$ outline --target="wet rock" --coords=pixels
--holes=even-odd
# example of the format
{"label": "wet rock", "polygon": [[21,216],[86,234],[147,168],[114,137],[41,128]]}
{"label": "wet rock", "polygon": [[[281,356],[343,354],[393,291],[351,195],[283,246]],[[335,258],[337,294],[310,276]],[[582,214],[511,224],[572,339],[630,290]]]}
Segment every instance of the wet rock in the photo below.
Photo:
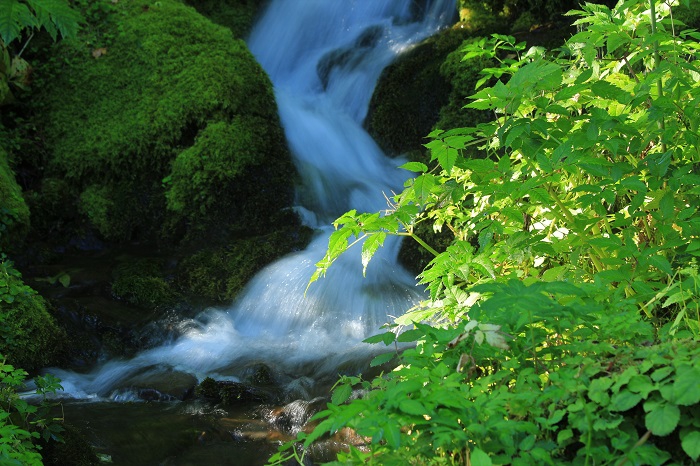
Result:
{"label": "wet rock", "polygon": [[229,381],[217,381],[207,376],[195,389],[195,394],[198,396],[208,400],[228,405],[243,403],[262,403],[271,401],[272,397],[269,393],[263,390],[244,383]]}

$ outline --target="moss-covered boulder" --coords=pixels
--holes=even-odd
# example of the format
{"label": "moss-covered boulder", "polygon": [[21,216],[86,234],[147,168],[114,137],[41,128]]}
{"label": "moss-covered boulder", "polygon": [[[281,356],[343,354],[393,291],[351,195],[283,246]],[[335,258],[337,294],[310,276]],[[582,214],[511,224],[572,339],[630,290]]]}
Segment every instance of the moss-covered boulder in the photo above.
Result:
{"label": "moss-covered boulder", "polygon": [[114,271],[115,277],[112,287],[112,292],[115,297],[137,307],[149,309],[163,309],[169,306],[173,306],[180,298],[179,294],[172,288],[170,282],[164,278],[163,265],[159,261],[152,259],[129,259],[119,264]]}
{"label": "moss-covered boulder", "polygon": [[256,17],[260,14],[262,7],[269,3],[269,0],[188,0],[187,3],[193,6],[199,12],[214,22],[230,29],[236,38],[246,38],[250,31]]}
{"label": "moss-covered boulder", "polygon": [[387,154],[396,155],[419,149],[439,118],[440,109],[448,104],[452,85],[440,72],[440,68],[447,55],[458,47],[464,39],[465,35],[461,30],[448,30],[427,40],[399,58],[383,72],[373,94],[366,122],[367,130]]}
{"label": "moss-covered boulder", "polygon": [[[87,225],[112,242],[148,238],[179,240],[207,230],[213,234],[264,231],[269,225],[271,215],[292,203],[294,171],[278,118],[271,83],[244,43],[227,30],[177,0],[148,1],[124,0],[111,5],[99,24],[84,28],[83,36],[57,46],[49,65],[36,70],[41,86],[33,100],[46,156],[41,179],[34,196],[34,207],[48,228],[55,224]],[[61,203],[69,203],[68,209],[53,210],[56,179],[63,183]]]}
{"label": "moss-covered boulder", "polygon": [[31,372],[56,362],[66,337],[64,332],[57,325],[47,309],[48,305],[46,301],[31,288],[24,283],[20,274],[9,261],[0,261],[0,353],[7,358],[7,363]]}
{"label": "moss-covered boulder", "polygon": [[309,241],[313,232],[309,229],[286,228],[260,237],[241,239],[226,246],[205,248],[182,260],[177,266],[177,283],[185,290],[219,303],[230,302],[253,276],[266,265],[289,251],[302,249]]}
{"label": "moss-covered boulder", "polygon": [[24,237],[28,230],[30,222],[29,214],[29,210],[22,194],[22,191],[16,181],[14,173],[11,168],[9,163],[8,156],[4,149],[0,145],[0,251],[5,250],[11,246],[15,246],[23,241]]}

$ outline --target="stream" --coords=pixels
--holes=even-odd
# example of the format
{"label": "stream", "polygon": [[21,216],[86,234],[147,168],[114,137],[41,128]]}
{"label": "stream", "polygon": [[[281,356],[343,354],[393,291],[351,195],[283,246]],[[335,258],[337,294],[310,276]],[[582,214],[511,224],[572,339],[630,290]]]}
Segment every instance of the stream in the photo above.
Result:
{"label": "stream", "polygon": [[[285,409],[298,429],[304,418],[294,419],[295,406],[305,407],[327,392],[339,374],[357,374],[380,349],[361,340],[378,332],[380,326],[408,309],[425,296],[415,279],[397,261],[400,240],[390,237],[372,260],[363,278],[359,246],[342,256],[322,279],[307,287],[308,281],[326,250],[333,220],[350,209],[373,212],[387,208],[387,197],[400,190],[409,173],[397,167],[405,161],[386,157],[362,127],[375,84],[384,68],[401,53],[450,23],[455,13],[455,0],[272,0],[246,42],[273,82],[281,120],[302,183],[297,187],[297,210],[304,223],[318,232],[306,250],[288,255],[262,270],[228,308],[209,308],[177,323],[178,331],[166,342],[127,359],[106,361],[88,373],[55,368],[48,370],[62,380],[64,416],[83,431],[107,463],[123,465],[262,465],[276,449],[277,436],[271,416],[275,409]],[[260,370],[272,381],[283,408],[252,403],[236,409],[202,401],[190,401],[176,392],[208,377],[221,381],[238,382]]]}

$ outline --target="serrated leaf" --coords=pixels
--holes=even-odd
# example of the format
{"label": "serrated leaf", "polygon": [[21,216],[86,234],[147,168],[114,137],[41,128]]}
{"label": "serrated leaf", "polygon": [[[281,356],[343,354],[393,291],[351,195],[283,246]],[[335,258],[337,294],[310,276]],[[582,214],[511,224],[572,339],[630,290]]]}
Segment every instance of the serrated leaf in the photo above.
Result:
{"label": "serrated leaf", "polygon": [[21,3],[17,0],[2,0],[0,3],[0,38],[4,43],[8,45],[20,36],[21,32],[24,28],[32,28],[36,26],[36,19],[29,9],[27,5]]}
{"label": "serrated leaf", "polygon": [[39,21],[39,27],[45,27],[48,31],[55,26],[54,33],[51,37],[56,41],[55,30],[56,28],[63,38],[72,37],[76,36],[79,29],[79,25],[82,19],[80,15],[76,10],[72,9],[66,1],[62,0],[27,0],[36,13]]}
{"label": "serrated leaf", "polygon": [[414,181],[413,186],[414,194],[419,204],[424,205],[427,201],[431,194],[431,190],[436,184],[434,176],[428,174],[424,174],[417,177]]}
{"label": "serrated leaf", "polygon": [[331,398],[331,402],[336,405],[340,405],[349,399],[352,393],[352,387],[348,384],[342,384],[334,389]]}
{"label": "serrated leaf", "polygon": [[425,172],[429,171],[428,170],[428,166],[423,163],[419,162],[408,162],[398,167],[409,171],[420,173]]}
{"label": "serrated leaf", "polygon": [[379,232],[370,235],[366,238],[362,246],[361,258],[363,267],[363,276],[365,276],[367,267],[370,261],[378,249],[378,248],[382,246],[386,238],[386,232]]}
{"label": "serrated leaf", "polygon": [[438,154],[438,161],[445,171],[449,174],[454,166],[457,160],[458,156],[458,151],[455,149],[445,148],[447,149]]}
{"label": "serrated leaf", "polygon": [[386,332],[371,336],[363,340],[364,343],[370,343],[370,344],[382,342],[386,345],[391,345],[395,341],[396,335],[392,332]]}
{"label": "serrated leaf", "polygon": [[677,426],[680,419],[680,409],[675,404],[669,403],[661,403],[656,406],[646,415],[645,420],[646,428],[652,432],[652,434],[659,436],[665,436],[674,431]]}
{"label": "serrated leaf", "polygon": [[417,340],[425,335],[425,331],[418,329],[410,329],[398,335],[397,340],[399,342],[412,342]]}
{"label": "serrated leaf", "polygon": [[392,353],[387,353],[381,354],[372,359],[373,360],[369,363],[371,367],[375,367],[386,363],[390,361],[394,358],[395,354],[394,352],[390,352]]}

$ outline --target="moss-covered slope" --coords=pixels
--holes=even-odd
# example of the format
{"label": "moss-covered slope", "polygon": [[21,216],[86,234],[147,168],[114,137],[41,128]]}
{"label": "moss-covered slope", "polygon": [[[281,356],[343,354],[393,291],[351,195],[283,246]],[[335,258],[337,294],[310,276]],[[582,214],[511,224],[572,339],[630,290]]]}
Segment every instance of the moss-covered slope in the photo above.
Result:
{"label": "moss-covered slope", "polygon": [[11,246],[22,242],[29,226],[29,210],[23,197],[21,189],[16,181],[14,172],[11,170],[7,154],[3,147],[0,146],[0,251],[5,250]]}
{"label": "moss-covered slope", "polygon": [[[199,232],[246,234],[266,229],[272,217],[291,202],[294,170],[283,139],[270,82],[241,40],[235,39],[231,31],[208,20],[193,9],[175,0],[158,1],[123,0],[110,7],[101,24],[86,28],[83,37],[60,45],[50,65],[37,70],[44,84],[35,97],[46,155],[42,181],[33,197],[36,213],[67,225],[66,220],[96,229],[103,238],[118,241],[156,236],[178,239]],[[68,209],[55,209],[57,191],[61,193],[59,203],[71,205]]]}

